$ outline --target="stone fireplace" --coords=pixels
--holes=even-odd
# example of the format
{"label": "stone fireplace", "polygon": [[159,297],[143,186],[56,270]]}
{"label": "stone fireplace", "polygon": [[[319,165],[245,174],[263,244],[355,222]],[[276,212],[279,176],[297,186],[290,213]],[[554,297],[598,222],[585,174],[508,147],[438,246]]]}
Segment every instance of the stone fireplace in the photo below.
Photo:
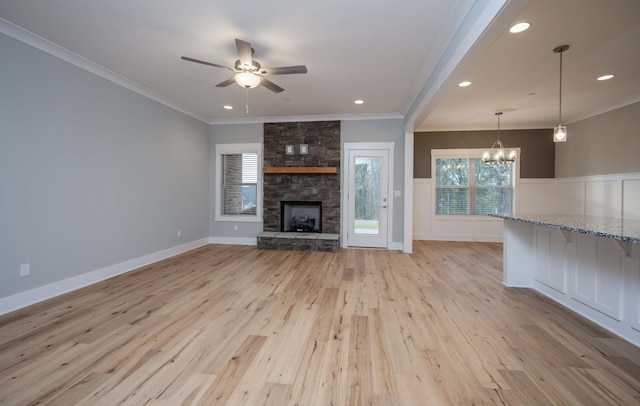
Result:
{"label": "stone fireplace", "polygon": [[[264,123],[263,200],[263,232],[258,237],[258,249],[278,249],[335,251],[339,248],[341,194],[340,185],[340,121],[324,121],[318,122]],[[314,230],[309,230],[310,216],[308,210],[313,204],[321,207],[320,215],[315,220]],[[282,202],[296,202],[299,215],[286,214]],[[287,223],[291,224],[292,216],[304,225],[294,230],[283,231]]]}

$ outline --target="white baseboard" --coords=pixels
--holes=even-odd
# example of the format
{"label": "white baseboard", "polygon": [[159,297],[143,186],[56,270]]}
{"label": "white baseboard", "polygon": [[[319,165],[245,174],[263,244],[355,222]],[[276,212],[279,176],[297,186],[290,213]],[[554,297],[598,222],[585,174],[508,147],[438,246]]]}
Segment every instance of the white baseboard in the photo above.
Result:
{"label": "white baseboard", "polygon": [[218,244],[241,245],[250,245],[257,246],[257,237],[228,237],[210,236],[209,239],[209,243],[214,244]]}
{"label": "white baseboard", "polygon": [[0,315],[37,303],[42,301],[110,278],[176,255],[207,244],[209,243],[209,238],[204,238],[183,244],[120,263],[89,272],[33,289],[0,299]]}
{"label": "white baseboard", "polygon": [[439,235],[433,235],[424,233],[426,234],[413,234],[413,240],[436,241],[445,241],[468,242],[492,242],[503,243],[503,236],[499,235],[484,235],[478,236],[474,239],[469,237],[465,235],[449,235],[445,234]]}

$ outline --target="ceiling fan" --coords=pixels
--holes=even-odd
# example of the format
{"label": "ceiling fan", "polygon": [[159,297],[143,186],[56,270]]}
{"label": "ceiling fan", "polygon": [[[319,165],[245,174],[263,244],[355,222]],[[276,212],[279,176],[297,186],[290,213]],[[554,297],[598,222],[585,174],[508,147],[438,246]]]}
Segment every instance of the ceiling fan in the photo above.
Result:
{"label": "ceiling fan", "polygon": [[249,89],[261,85],[276,93],[281,93],[284,89],[276,84],[264,78],[264,75],[274,75],[307,73],[307,68],[303,65],[273,68],[264,68],[256,61],[252,58],[254,51],[250,43],[239,39],[235,39],[236,46],[239,54],[239,58],[235,63],[234,68],[216,64],[188,57],[182,56],[181,59],[188,61],[229,70],[236,73],[234,76],[216,85],[218,87],[225,87],[235,82],[240,86]]}

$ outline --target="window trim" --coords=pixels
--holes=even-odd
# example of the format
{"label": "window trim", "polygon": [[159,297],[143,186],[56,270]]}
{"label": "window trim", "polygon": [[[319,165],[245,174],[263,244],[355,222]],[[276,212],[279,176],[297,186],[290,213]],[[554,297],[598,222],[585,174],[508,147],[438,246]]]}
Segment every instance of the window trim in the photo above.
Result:
{"label": "window trim", "polygon": [[[431,194],[432,215],[434,219],[440,219],[444,220],[453,219],[478,218],[485,218],[489,217],[488,215],[476,214],[437,214],[437,205],[435,201],[437,193],[436,168],[436,159],[443,158],[482,158],[482,154],[487,149],[471,148],[466,149],[431,149],[431,178],[432,196]],[[515,172],[512,189],[513,202],[512,204],[513,214],[516,214],[517,208],[517,187],[520,180],[520,163],[521,151],[519,147],[517,148],[508,148],[516,151]]]}
{"label": "window trim", "polygon": [[[240,143],[236,144],[215,144],[215,158],[216,164],[214,189],[215,201],[215,213],[214,220],[224,222],[262,222],[263,202],[263,178],[262,169],[263,165],[262,158],[262,143]],[[257,173],[256,196],[256,215],[226,215],[222,214],[222,197],[220,191],[222,180],[222,162],[221,155],[228,154],[238,154],[241,153],[257,153]]]}

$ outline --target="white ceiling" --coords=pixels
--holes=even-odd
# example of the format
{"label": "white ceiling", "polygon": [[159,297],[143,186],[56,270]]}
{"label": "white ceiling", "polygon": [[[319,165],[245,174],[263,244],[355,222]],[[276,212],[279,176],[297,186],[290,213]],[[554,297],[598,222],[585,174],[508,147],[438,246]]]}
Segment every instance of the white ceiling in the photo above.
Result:
{"label": "white ceiling", "polygon": [[[572,47],[565,55],[564,111],[570,120],[638,99],[640,94],[640,0],[433,0],[327,0],[315,3],[296,0],[249,1],[155,0],[0,0],[0,28],[15,34],[17,26],[94,63],[161,100],[207,122],[220,123],[304,117],[407,117],[420,130],[482,129],[495,127],[494,111],[507,108],[502,121],[505,128],[526,128],[554,127],[557,115],[558,56],[551,49],[565,43]],[[234,41],[235,37],[250,42],[255,50],[254,57],[264,68],[305,64],[308,74],[268,76],[286,90],[278,95],[261,86],[247,91],[235,85],[220,89],[214,85],[230,77],[231,72],[181,60],[182,55],[228,66],[238,59]],[[514,21],[523,19],[533,23],[530,30],[514,36],[506,31]],[[607,72],[616,73],[616,78],[607,82],[595,82],[595,76]],[[464,78],[474,83],[464,90],[455,84]],[[364,105],[354,105],[354,99],[364,99]],[[250,112],[244,111],[248,93]],[[223,105],[234,105],[231,111],[223,109]]]}
{"label": "white ceiling", "polygon": [[[640,0],[532,0],[512,22],[526,21],[532,24],[530,29],[517,35],[504,30],[490,47],[465,67],[454,73],[442,92],[444,96],[433,105],[429,115],[416,129],[426,131],[488,129],[496,127],[495,111],[504,111],[500,124],[506,128],[552,128],[558,124],[559,72],[560,55],[552,51],[557,46],[567,44],[571,48],[563,54],[563,125],[640,100]],[[595,79],[606,72],[617,75],[612,80],[600,82]],[[472,86],[461,88],[456,85],[463,80],[472,81]]]}

